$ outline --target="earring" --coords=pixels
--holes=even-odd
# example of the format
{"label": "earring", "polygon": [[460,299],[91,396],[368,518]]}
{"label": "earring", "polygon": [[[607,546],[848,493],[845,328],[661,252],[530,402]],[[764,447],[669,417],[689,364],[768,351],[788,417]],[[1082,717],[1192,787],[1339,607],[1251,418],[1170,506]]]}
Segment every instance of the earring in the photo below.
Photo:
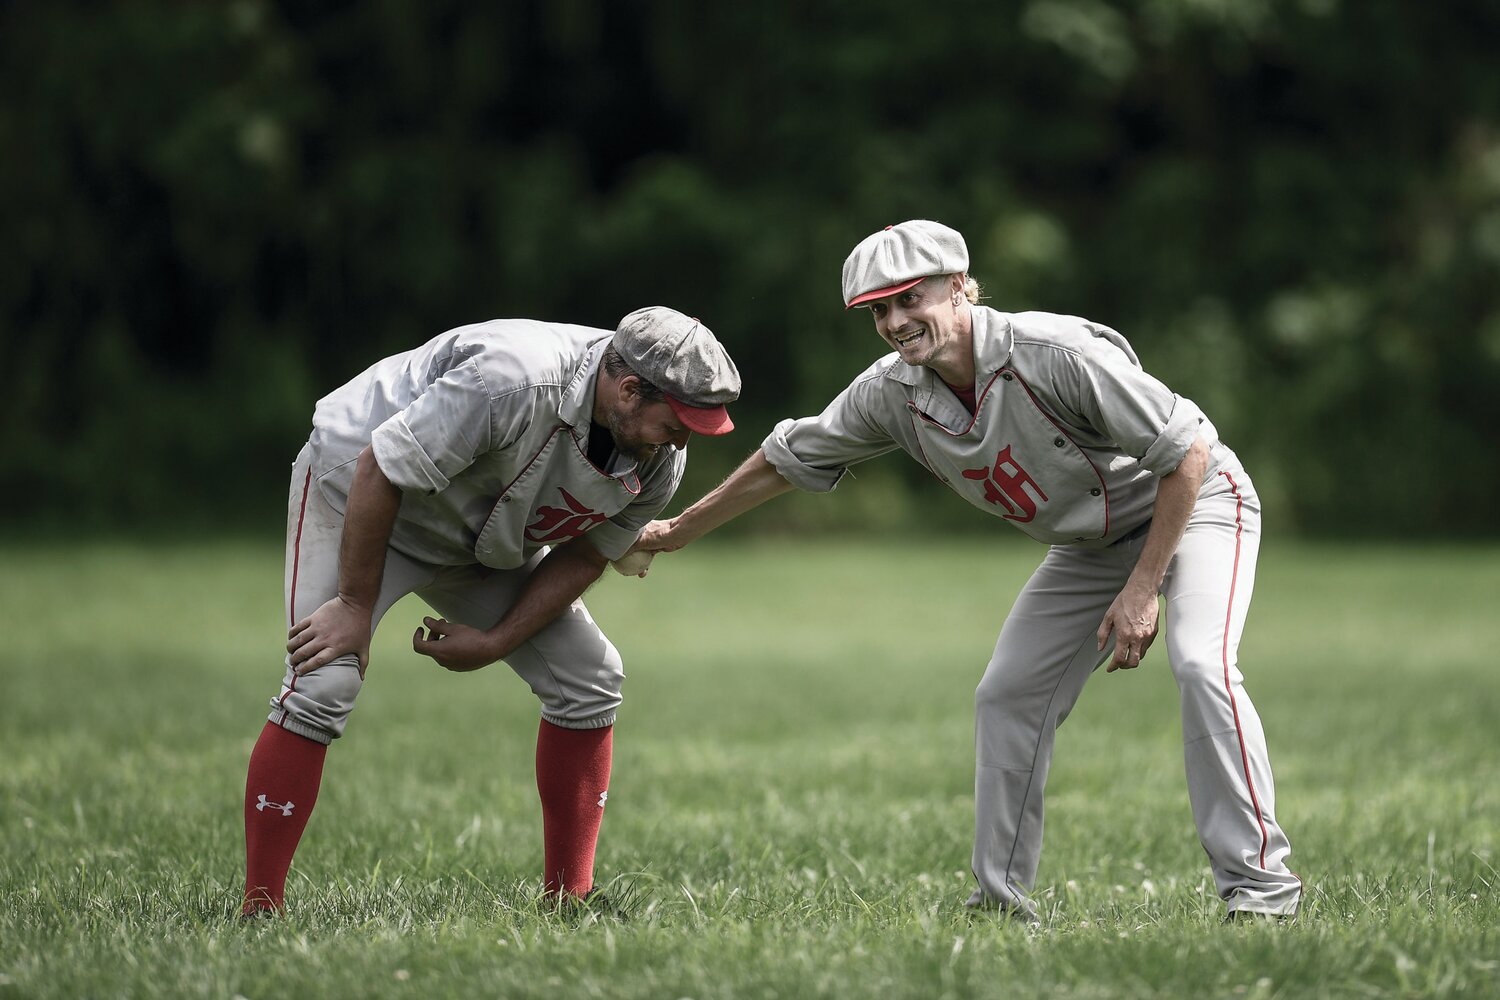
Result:
{"label": "earring", "polygon": [[952,301],[952,305],[957,306],[961,304],[962,298],[959,294],[954,294]]}

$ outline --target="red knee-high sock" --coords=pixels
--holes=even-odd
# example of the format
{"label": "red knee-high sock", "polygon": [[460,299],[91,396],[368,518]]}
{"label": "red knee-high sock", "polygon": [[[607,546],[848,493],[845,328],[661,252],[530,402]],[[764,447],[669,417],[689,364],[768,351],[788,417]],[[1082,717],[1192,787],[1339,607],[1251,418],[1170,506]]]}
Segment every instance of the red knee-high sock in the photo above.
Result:
{"label": "red knee-high sock", "polygon": [[246,860],[246,886],[242,912],[282,908],[285,884],[292,858],[317,798],[327,747],[268,722],[260,735],[249,761],[245,802]]}
{"label": "red knee-high sock", "polygon": [[582,896],[592,889],[594,856],[606,799],[612,759],[612,727],[584,730],[566,729],[542,720],[539,728],[536,758],[537,783],[542,807],[545,849],[544,874],[546,891]]}

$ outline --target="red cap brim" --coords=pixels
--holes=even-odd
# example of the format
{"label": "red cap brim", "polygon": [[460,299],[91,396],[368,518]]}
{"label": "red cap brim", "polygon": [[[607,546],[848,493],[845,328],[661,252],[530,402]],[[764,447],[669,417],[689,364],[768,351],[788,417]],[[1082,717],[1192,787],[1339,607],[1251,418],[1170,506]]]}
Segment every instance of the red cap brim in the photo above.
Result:
{"label": "red cap brim", "polygon": [[854,298],[847,304],[846,309],[851,309],[877,299],[882,298],[899,293],[913,287],[925,279],[925,275],[893,286],[864,293]]}
{"label": "red cap brim", "polygon": [[665,398],[678,418],[686,428],[696,433],[711,436],[723,435],[733,430],[734,426],[724,405],[709,407],[694,407],[666,394]]}

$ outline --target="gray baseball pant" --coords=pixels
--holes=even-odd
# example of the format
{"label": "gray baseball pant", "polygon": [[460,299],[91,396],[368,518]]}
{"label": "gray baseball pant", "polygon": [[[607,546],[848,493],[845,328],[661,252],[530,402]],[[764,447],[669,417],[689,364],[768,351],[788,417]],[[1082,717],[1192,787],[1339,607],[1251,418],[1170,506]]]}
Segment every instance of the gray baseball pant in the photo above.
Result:
{"label": "gray baseball pant", "polygon": [[[505,659],[507,664],[526,681],[540,701],[542,718],[563,728],[588,729],[613,725],[624,675],[620,655],[579,600]],[[391,606],[408,593],[416,593],[444,618],[484,630],[494,626],[514,602],[529,575],[545,554],[543,549],[517,570],[497,570],[479,565],[445,566],[428,564],[388,548],[381,588],[372,617],[372,633]],[[305,446],[293,467],[288,512],[285,589],[288,629],[337,594],[339,549],[344,517],[327,503],[311,471],[310,449]],[[356,656],[349,654],[306,674],[296,675],[287,657],[280,693],[272,699],[269,721],[324,745],[341,736],[362,684]],[[442,669],[422,657],[422,670]]]}
{"label": "gray baseball pant", "polygon": [[[1193,815],[1220,894],[1231,910],[1285,915],[1297,911],[1301,881],[1286,867],[1291,845],[1275,818],[1273,779],[1261,723],[1237,669],[1237,650],[1250,601],[1260,534],[1260,505],[1249,478],[1232,457],[1207,480],[1162,585],[1166,651],[1180,692],[1186,773]],[[979,885],[969,905],[1034,910],[1026,894],[1036,878],[1043,835],[1043,796],[1056,730],[1073,707],[1086,680],[1109,655],[1097,652],[1097,628],[1137,562],[1145,533],[1102,550],[1054,546],[1019,595],[1001,631],[992,658],[976,692],[976,834],[972,865]]]}

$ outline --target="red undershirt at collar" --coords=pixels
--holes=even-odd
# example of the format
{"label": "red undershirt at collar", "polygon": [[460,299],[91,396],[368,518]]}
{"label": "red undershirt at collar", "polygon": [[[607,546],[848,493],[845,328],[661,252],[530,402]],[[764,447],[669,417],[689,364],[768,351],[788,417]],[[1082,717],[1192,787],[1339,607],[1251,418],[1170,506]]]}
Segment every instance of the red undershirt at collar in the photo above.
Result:
{"label": "red undershirt at collar", "polygon": [[944,379],[944,383],[972,415],[976,412],[977,404],[975,386],[972,384],[964,388],[960,388],[947,383]]}

